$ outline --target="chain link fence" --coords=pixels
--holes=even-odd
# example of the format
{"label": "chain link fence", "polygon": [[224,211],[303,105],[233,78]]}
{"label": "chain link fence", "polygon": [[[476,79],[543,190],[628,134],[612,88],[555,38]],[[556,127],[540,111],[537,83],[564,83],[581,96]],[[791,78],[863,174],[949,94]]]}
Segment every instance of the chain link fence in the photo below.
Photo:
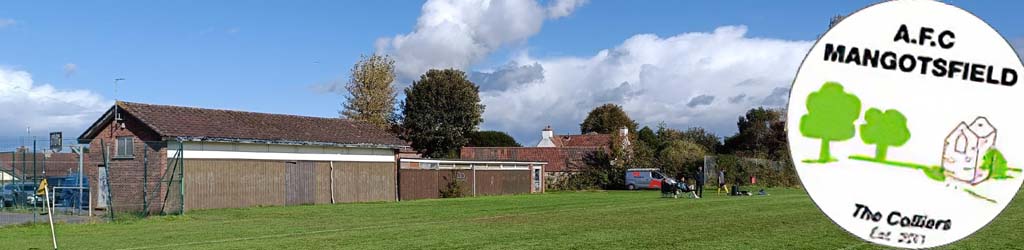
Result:
{"label": "chain link fence", "polygon": [[[167,142],[134,141],[130,139],[85,141],[67,140],[54,141],[21,137],[0,137],[0,226],[19,224],[48,222],[46,205],[47,199],[52,204],[54,220],[72,223],[76,222],[144,217],[154,215],[171,215],[182,214],[184,188],[182,184],[183,164],[179,148],[169,148]],[[36,194],[44,179],[50,196]]]}

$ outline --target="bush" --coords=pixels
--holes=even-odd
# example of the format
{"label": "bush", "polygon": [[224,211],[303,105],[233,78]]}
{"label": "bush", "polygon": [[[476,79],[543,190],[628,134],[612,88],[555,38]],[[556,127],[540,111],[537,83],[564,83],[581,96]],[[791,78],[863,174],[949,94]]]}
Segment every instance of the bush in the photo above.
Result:
{"label": "bush", "polygon": [[556,189],[563,190],[581,190],[604,189],[621,189],[625,187],[624,181],[625,167],[613,165],[611,158],[607,153],[601,152],[596,152],[585,155],[584,159],[585,165],[580,167],[575,173],[569,176],[563,181],[556,184]]}
{"label": "bush", "polygon": [[439,190],[441,198],[456,198],[464,196],[462,188],[462,183],[456,177],[458,173],[456,170],[451,170],[450,175],[446,177],[442,177],[446,180],[446,185]]}

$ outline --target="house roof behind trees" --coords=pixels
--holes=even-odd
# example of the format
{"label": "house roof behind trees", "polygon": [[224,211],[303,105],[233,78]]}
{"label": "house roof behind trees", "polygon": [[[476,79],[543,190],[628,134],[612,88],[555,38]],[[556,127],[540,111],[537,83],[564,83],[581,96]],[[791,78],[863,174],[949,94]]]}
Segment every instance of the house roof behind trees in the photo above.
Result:
{"label": "house roof behind trees", "polygon": [[78,138],[82,140],[90,140],[96,137],[105,125],[110,123],[114,117],[113,113],[116,107],[118,111],[135,117],[163,138],[173,138],[191,140],[257,141],[275,143],[300,144],[327,144],[358,145],[397,148],[406,147],[407,144],[392,133],[368,123],[348,119],[312,117],[304,116],[186,107],[123,102],[118,102]]}
{"label": "house roof behind trees", "polygon": [[592,134],[570,135],[555,135],[552,140],[556,147],[606,147],[610,145],[611,138],[611,134],[604,134],[590,133]]}
{"label": "house roof behind trees", "polygon": [[581,167],[585,165],[585,157],[589,154],[600,152],[608,153],[607,147],[463,147],[460,151],[460,158],[467,160],[502,161],[525,161],[546,162],[545,171],[550,172],[567,172],[578,171]]}

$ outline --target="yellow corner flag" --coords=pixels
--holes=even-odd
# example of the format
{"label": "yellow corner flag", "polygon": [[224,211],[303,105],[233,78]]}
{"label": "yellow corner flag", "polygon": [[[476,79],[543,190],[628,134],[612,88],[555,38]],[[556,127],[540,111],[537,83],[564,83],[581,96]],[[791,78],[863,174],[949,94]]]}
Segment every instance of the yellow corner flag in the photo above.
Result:
{"label": "yellow corner flag", "polygon": [[46,179],[43,179],[40,184],[39,187],[36,192],[37,194],[37,195],[41,196],[46,195],[47,181]]}

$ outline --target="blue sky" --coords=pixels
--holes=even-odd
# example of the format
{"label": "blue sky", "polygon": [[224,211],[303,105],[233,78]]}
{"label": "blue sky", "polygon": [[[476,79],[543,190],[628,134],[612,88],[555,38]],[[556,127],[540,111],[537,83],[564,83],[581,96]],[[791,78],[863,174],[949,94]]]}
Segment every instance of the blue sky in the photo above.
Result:
{"label": "blue sky", "polygon": [[[0,136],[23,135],[25,126],[34,126],[34,134],[41,135],[53,129],[76,135],[116,98],[139,102],[318,116],[336,116],[343,94],[323,89],[346,80],[346,73],[361,54],[384,52],[395,55],[401,68],[417,58],[424,64],[406,68],[397,85],[403,86],[425,67],[458,67],[478,77],[492,74],[498,81],[482,83],[487,110],[482,128],[509,131],[523,144],[534,143],[541,127],[552,124],[560,134],[578,133],[578,124],[588,109],[605,102],[621,103],[643,126],[663,122],[674,127],[705,126],[724,136],[735,131],[735,117],[748,107],[780,105],[771,95],[787,89],[796,65],[814,38],[826,29],[830,16],[851,12],[875,1],[589,1],[564,1],[567,7],[554,15],[560,1],[525,2],[480,4],[473,1],[423,3],[410,1],[176,1],[8,2],[0,9],[0,70],[0,105],[19,110],[0,114]],[[712,88],[706,80],[715,74],[672,71],[692,56],[716,61],[744,50],[745,46],[752,50],[777,51],[762,60],[787,62],[778,68],[744,70],[765,72],[736,80],[740,84],[748,82],[764,84],[743,93],[727,93]],[[985,19],[1008,39],[1020,43],[1024,37],[1017,14],[1024,9],[1024,2],[951,2]],[[676,54],[648,48],[671,50],[688,46],[710,46],[707,41],[723,38],[736,42],[732,50],[711,53],[680,51]],[[419,22],[433,18],[454,19],[456,30],[474,35],[467,35]],[[657,86],[677,86],[688,90],[661,95],[653,93]],[[4,85],[25,87],[26,75],[34,92],[3,91]],[[588,68],[582,72],[614,72],[618,75],[578,74],[573,68]],[[636,55],[663,53],[675,55],[675,59]],[[114,96],[113,78],[126,78]],[[635,65],[616,65],[624,61],[641,61]],[[702,106],[698,100],[719,100]],[[725,69],[718,74],[737,74]],[[451,41],[469,41],[466,46]],[[580,92],[576,89],[595,89],[591,92]]]}

